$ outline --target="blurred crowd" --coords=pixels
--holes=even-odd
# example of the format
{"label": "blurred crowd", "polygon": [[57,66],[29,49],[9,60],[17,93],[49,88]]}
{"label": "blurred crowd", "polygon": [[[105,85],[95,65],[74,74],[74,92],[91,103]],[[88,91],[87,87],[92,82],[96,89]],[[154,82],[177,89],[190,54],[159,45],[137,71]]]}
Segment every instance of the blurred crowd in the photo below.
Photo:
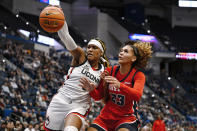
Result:
{"label": "blurred crowd", "polygon": [[[1,129],[2,129],[8,126],[16,128],[18,125],[22,125],[22,128],[30,128],[29,126],[36,128],[41,128],[36,130],[42,130],[43,120],[45,116],[45,112],[49,102],[52,96],[62,84],[64,80],[62,76],[66,75],[71,58],[65,53],[59,55],[52,49],[49,55],[42,52],[33,50],[28,50],[24,49],[22,44],[15,43],[11,40],[1,39],[0,50],[1,65],[1,69],[0,74],[1,74],[0,93],[0,103]],[[8,60],[16,66],[14,69],[10,64],[8,64],[4,58]]]}
{"label": "blurred crowd", "polygon": [[148,82],[147,80],[147,85],[157,94],[161,97],[165,99],[166,101],[167,102],[172,105],[178,110],[185,115],[192,116],[197,116],[197,105],[185,96],[185,95],[190,93],[184,90],[186,92],[183,92],[183,88],[182,90],[179,86],[174,87],[171,83],[170,85],[169,79],[164,79],[166,78],[158,76],[156,77],[149,77]]}
{"label": "blurred crowd", "polygon": [[154,92],[150,91],[148,87],[144,89],[144,93],[141,100],[139,104],[139,113],[141,118],[142,128],[143,130],[143,127],[147,128],[150,130],[151,130],[154,122],[159,114],[161,114],[164,122],[165,122],[166,126],[166,129],[169,131],[191,131],[196,130],[197,125],[195,123],[187,121],[186,118],[176,111],[170,104],[160,97],[160,95]]}

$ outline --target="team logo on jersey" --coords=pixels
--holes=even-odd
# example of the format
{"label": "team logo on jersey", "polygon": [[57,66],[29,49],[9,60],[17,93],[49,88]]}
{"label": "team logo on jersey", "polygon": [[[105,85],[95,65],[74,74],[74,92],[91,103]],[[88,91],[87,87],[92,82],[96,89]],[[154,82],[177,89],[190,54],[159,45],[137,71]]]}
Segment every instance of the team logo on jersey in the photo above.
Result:
{"label": "team logo on jersey", "polygon": [[89,66],[87,65],[86,64],[83,68],[83,70],[85,70],[89,71]]}
{"label": "team logo on jersey", "polygon": [[50,123],[49,116],[48,116],[45,121],[46,126]]}
{"label": "team logo on jersey", "polygon": [[99,83],[100,79],[95,76],[93,76],[95,75],[89,72],[89,68],[86,64],[86,66],[84,66],[82,71],[80,72],[83,74],[87,77],[91,79],[93,81],[97,83]]}
{"label": "team logo on jersey", "polygon": [[132,84],[129,82],[124,82],[124,84],[128,85]]}

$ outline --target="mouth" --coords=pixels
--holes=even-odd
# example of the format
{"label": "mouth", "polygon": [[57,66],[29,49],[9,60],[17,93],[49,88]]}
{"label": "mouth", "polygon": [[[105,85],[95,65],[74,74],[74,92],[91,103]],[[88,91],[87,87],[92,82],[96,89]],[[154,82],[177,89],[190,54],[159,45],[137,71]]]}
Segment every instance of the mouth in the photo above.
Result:
{"label": "mouth", "polygon": [[119,60],[123,59],[123,58],[119,56]]}
{"label": "mouth", "polygon": [[90,56],[93,56],[93,54],[87,54],[88,58]]}

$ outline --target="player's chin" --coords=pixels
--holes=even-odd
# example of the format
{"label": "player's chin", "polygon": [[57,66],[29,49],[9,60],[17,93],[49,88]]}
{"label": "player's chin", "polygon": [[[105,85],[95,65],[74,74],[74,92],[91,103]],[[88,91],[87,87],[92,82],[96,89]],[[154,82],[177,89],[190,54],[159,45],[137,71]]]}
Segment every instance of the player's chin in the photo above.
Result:
{"label": "player's chin", "polygon": [[89,55],[88,54],[87,59],[90,61],[94,60],[94,56],[93,55]]}
{"label": "player's chin", "polygon": [[94,59],[94,57],[92,56],[87,56],[88,61],[93,61]]}
{"label": "player's chin", "polygon": [[123,61],[124,60],[118,59],[118,63],[122,63]]}
{"label": "player's chin", "polygon": [[118,61],[119,64],[124,64],[126,62],[124,60],[120,59]]}

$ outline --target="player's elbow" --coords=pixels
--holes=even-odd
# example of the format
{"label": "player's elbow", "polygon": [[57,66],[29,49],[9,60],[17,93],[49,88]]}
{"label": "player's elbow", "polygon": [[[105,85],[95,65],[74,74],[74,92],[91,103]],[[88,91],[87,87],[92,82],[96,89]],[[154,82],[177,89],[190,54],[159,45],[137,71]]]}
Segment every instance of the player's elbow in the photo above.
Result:
{"label": "player's elbow", "polygon": [[138,93],[138,95],[137,93],[134,99],[135,101],[139,101],[141,99],[142,95],[142,93]]}

